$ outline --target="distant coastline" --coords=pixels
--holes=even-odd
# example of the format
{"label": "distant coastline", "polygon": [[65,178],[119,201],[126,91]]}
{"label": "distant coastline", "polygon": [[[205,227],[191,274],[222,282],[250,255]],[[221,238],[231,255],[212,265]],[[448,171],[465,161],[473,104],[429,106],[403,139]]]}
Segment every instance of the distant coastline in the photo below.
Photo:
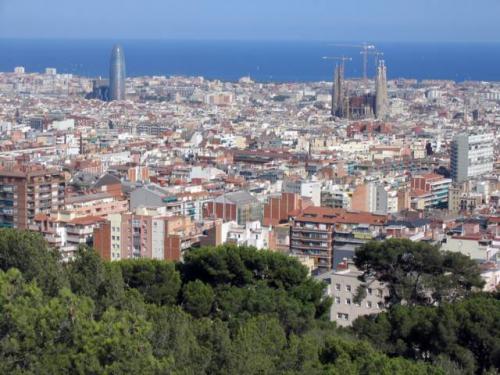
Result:
{"label": "distant coastline", "polygon": [[[280,42],[220,40],[209,41],[199,40],[119,40],[124,45],[128,76],[176,75],[187,76],[202,76],[208,79],[219,79],[225,81],[234,81],[243,76],[249,76],[257,82],[314,82],[331,80],[334,62],[321,60],[321,56],[352,56],[353,61],[346,65],[346,77],[353,78],[361,76],[361,57],[358,48],[334,47],[328,42],[284,41]],[[424,43],[381,42],[376,44],[377,48],[384,53],[389,78],[440,79],[459,81],[500,81],[500,43]],[[15,66],[24,66],[27,72],[42,72],[47,67],[54,67],[61,73],[70,73],[88,77],[107,76],[111,47],[116,40],[84,39],[67,40],[47,39],[0,39],[0,72],[12,71]],[[374,61],[370,60],[369,68],[370,77],[374,71]]]}

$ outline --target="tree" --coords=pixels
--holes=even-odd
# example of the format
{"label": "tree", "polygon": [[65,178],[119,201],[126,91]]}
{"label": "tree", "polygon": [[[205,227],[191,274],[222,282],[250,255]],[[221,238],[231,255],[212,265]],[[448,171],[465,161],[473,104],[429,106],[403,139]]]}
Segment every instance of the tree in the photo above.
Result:
{"label": "tree", "polygon": [[285,348],[286,344],[286,337],[282,328],[276,319],[264,316],[260,316],[250,319],[240,327],[233,342],[232,355],[230,361],[230,373],[237,374],[275,374],[281,358],[281,354]]}
{"label": "tree", "polygon": [[385,283],[390,293],[387,303],[391,305],[403,303],[413,305],[417,304],[430,305],[447,301],[453,301],[468,295],[476,288],[481,288],[483,284],[477,264],[467,256],[457,253],[443,252],[437,247],[421,242],[414,242],[404,239],[392,239],[381,242],[372,241],[362,246],[356,250],[355,263],[358,268],[363,271],[363,281],[373,278]]}
{"label": "tree", "polygon": [[156,358],[160,358],[166,362],[168,373],[202,374],[209,365],[210,361],[210,352],[199,345],[191,316],[178,307],[150,305],[148,309],[149,320],[152,324],[152,331],[149,339],[153,348],[153,352]]}
{"label": "tree", "polygon": [[29,281],[35,280],[40,288],[45,292],[53,296],[57,295],[60,288],[67,285],[67,281],[60,261],[60,256],[57,250],[49,247],[47,243],[40,234],[29,231],[24,231],[4,228],[0,230],[0,270],[6,271],[12,268],[16,268],[22,272],[24,278]]}
{"label": "tree", "polygon": [[296,311],[298,318],[303,321],[289,326],[302,327],[308,326],[303,322],[327,317],[331,301],[324,293],[325,285],[309,277],[307,269],[295,259],[282,254],[269,251],[258,251],[252,247],[226,245],[215,248],[205,248],[194,250],[186,255],[184,263],[178,265],[184,284],[198,279],[211,286],[215,290],[218,316],[224,319],[246,311],[250,313],[280,313],[284,324],[288,308],[290,312]]}
{"label": "tree", "polygon": [[183,306],[186,311],[190,313],[195,317],[199,318],[203,316],[207,316],[211,311],[214,300],[214,294],[213,290],[211,286],[206,284],[199,280],[198,280],[187,283],[183,289]]}
{"label": "tree", "polygon": [[99,289],[105,278],[105,271],[102,259],[100,257],[95,250],[86,246],[80,246],[76,252],[75,259],[68,263],[67,268],[68,277],[72,291],[77,294],[84,295],[96,300],[99,292]]}
{"label": "tree", "polygon": [[449,368],[458,368],[461,373],[469,374],[482,373],[490,369],[500,369],[500,301],[492,296],[480,294],[452,303],[444,303],[438,306],[408,306],[396,305],[387,311],[376,316],[358,318],[353,325],[353,329],[360,338],[369,340],[386,353],[392,356],[400,356],[415,360],[424,360],[442,364]]}
{"label": "tree", "polygon": [[142,259],[130,260],[121,261],[117,263],[121,270],[126,287],[136,289],[143,295],[145,301],[149,303],[153,303],[161,305],[174,305],[177,301],[178,296],[181,286],[181,281],[179,273],[177,272],[173,263],[158,260]]}

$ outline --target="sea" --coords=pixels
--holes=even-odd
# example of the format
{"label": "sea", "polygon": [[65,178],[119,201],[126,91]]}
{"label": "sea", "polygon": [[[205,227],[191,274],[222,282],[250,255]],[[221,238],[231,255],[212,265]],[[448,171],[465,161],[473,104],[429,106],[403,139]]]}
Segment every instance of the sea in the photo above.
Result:
{"label": "sea", "polygon": [[[85,40],[81,39],[69,40],[42,39],[38,40],[22,39],[0,39],[0,72],[12,71],[16,66],[24,66],[27,72],[43,72],[47,66],[56,68],[58,72],[93,77],[108,76],[110,51],[115,43],[121,43],[124,48],[128,76],[180,75],[185,76],[198,76],[226,81],[234,81],[247,75],[258,82],[306,82],[331,80],[336,61],[322,59],[323,56],[348,56],[353,60],[346,63],[346,76],[350,78],[361,77],[363,67],[361,51],[356,42],[298,41],[149,40]],[[383,52],[389,78],[442,79],[458,81],[500,81],[500,43],[423,43],[383,42],[374,43],[378,51]],[[373,77],[375,70],[375,57],[371,55],[368,62],[368,74]]]}

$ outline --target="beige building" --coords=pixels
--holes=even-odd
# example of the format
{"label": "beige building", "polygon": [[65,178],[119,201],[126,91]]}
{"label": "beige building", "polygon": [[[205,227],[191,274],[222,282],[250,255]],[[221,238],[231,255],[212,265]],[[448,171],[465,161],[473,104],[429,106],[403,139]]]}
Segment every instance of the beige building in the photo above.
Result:
{"label": "beige building", "polygon": [[331,297],[333,301],[330,312],[330,320],[341,326],[350,326],[357,318],[361,316],[380,313],[385,310],[385,299],[389,294],[388,289],[381,283],[374,279],[366,283],[366,296],[360,303],[355,303],[355,298],[359,286],[364,283],[357,278],[363,274],[357,269],[352,261],[345,260],[338,265],[337,269],[321,275],[317,278],[324,281],[328,284],[327,291],[327,295]]}

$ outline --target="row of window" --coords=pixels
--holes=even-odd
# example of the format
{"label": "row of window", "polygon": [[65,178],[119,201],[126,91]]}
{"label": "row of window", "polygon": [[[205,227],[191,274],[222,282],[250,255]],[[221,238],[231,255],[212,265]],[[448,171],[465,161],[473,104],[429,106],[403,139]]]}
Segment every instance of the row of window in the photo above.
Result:
{"label": "row of window", "polygon": [[[351,298],[346,298],[345,300],[345,304],[347,305],[351,305],[353,304],[358,307],[362,307],[360,303],[353,303]],[[366,308],[370,309],[374,306],[373,305],[372,301],[366,301]],[[377,302],[377,304],[376,305],[378,309],[382,309],[384,306],[385,305],[381,302]],[[337,304],[341,304],[341,298],[339,297],[335,297],[335,303]]]}
{"label": "row of window", "polygon": [[[340,291],[342,290],[342,286],[340,283],[336,283],[335,285],[335,289],[336,291]],[[382,297],[383,295],[383,291],[382,289],[378,289],[376,290],[376,294],[378,297]],[[352,286],[348,284],[346,285],[345,286],[345,291],[350,292],[352,292]],[[373,295],[374,292],[372,288],[367,288],[367,290],[366,290],[368,295]]]}

